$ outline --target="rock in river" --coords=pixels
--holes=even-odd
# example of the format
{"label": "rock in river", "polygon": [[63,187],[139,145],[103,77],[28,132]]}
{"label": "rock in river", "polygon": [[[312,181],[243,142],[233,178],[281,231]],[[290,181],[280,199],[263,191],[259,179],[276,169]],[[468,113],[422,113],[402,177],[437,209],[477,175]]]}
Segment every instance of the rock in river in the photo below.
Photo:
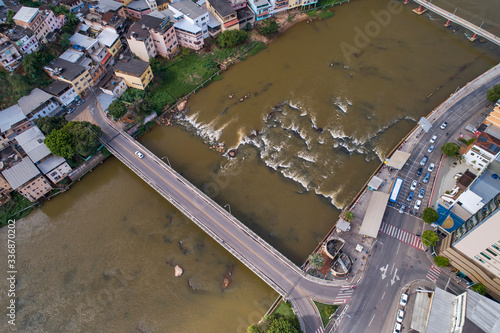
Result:
{"label": "rock in river", "polygon": [[176,265],[174,269],[175,273],[175,277],[179,277],[182,276],[183,272],[183,269],[178,265]]}

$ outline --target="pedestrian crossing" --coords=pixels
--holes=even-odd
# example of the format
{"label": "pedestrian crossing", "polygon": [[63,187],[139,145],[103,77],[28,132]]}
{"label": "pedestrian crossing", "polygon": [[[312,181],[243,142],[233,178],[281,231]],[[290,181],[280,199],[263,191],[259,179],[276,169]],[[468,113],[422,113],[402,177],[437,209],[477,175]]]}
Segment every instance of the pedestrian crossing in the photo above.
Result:
{"label": "pedestrian crossing", "polygon": [[440,268],[433,264],[429,269],[427,274],[426,277],[427,278],[431,281],[435,283],[436,283],[437,280],[441,272]]}
{"label": "pedestrian crossing", "polygon": [[318,328],[318,329],[313,332],[315,333],[323,333],[324,332],[323,327],[322,327]]}
{"label": "pedestrian crossing", "polygon": [[420,250],[425,251],[425,246],[423,245],[420,237],[408,232],[408,231],[401,229],[387,223],[383,222],[379,231],[390,236],[400,240],[400,241]]}
{"label": "pedestrian crossing", "polygon": [[344,286],[340,289],[339,293],[335,299],[333,304],[336,305],[344,304],[348,302],[352,296],[354,292],[354,290],[352,286]]}

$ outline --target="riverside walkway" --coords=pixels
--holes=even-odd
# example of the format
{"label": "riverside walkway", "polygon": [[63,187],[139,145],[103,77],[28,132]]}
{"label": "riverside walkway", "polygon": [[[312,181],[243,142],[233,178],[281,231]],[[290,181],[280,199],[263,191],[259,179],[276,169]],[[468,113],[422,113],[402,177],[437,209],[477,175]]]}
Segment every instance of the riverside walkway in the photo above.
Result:
{"label": "riverside walkway", "polygon": [[[137,141],[118,128],[105,116],[98,102],[92,113],[93,118],[103,131],[102,141],[109,151],[121,161],[228,251],[244,264],[277,292],[290,302],[299,319],[302,330],[307,333],[312,332],[323,332],[323,326],[317,309],[312,300],[332,305],[341,290],[334,282],[318,279],[307,274],[207,196]],[[134,154],[139,150],[145,157],[140,158]]]}
{"label": "riverside walkway", "polygon": [[414,2],[441,16],[446,19],[466,28],[474,33],[474,37],[472,37],[474,40],[476,35],[478,35],[499,46],[500,46],[500,38],[497,36],[473,24],[466,20],[443,9],[435,5],[428,1],[424,0],[413,0]]}

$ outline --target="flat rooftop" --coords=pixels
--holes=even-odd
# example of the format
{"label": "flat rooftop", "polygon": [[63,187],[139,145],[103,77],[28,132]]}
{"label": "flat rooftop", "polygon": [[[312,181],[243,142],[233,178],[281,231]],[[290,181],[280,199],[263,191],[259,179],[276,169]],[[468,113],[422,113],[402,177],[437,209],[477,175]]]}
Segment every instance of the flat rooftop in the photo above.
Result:
{"label": "flat rooftop", "polygon": [[136,59],[130,59],[130,60],[126,62],[124,61],[120,61],[115,64],[114,69],[123,73],[129,74],[131,75],[140,77],[147,70],[149,66],[149,63]]}
{"label": "flat rooftop", "polygon": [[227,16],[236,13],[234,9],[224,0],[207,0],[207,1],[222,17]]}

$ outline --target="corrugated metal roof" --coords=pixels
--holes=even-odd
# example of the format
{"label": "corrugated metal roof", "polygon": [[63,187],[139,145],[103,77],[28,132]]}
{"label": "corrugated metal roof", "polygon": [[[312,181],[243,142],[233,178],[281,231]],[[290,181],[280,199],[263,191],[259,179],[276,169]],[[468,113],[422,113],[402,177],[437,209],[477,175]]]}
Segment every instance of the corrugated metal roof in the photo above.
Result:
{"label": "corrugated metal roof", "polygon": [[14,190],[15,190],[30,180],[37,176],[40,172],[29,158],[24,158],[21,162],[8,169],[3,171],[2,174]]}
{"label": "corrugated metal roof", "polygon": [[39,170],[44,174],[47,174],[52,170],[67,161],[63,157],[57,156],[52,156],[45,160],[39,164],[38,165]]}
{"label": "corrugated metal roof", "polygon": [[389,160],[386,164],[387,166],[392,167],[396,169],[401,169],[404,165],[410,156],[411,154],[407,152],[399,151],[401,150],[396,150]]}
{"label": "corrugated metal roof", "polygon": [[410,325],[411,329],[415,330],[419,332],[425,332],[426,325],[428,319],[431,300],[430,296],[433,295],[428,293],[417,292],[415,298],[415,302],[412,311],[411,321]]}
{"label": "corrugated metal roof", "polygon": [[473,322],[473,323],[486,332],[499,333],[500,331],[500,304],[481,295],[469,289],[467,290],[466,313],[466,317]]}
{"label": "corrugated metal roof", "polygon": [[43,142],[45,137],[38,127],[33,127],[28,130],[22,133],[16,137],[17,142],[18,142],[26,153],[35,164],[42,159],[50,154],[50,150],[48,148]]}
{"label": "corrugated metal roof", "polygon": [[426,333],[434,333],[453,332],[454,324],[455,308],[456,296],[441,289],[437,288],[435,289],[434,296],[432,299],[432,303],[428,320]]}
{"label": "corrugated metal roof", "polygon": [[382,222],[383,217],[385,212],[387,204],[390,194],[377,191],[373,191],[371,196],[370,201],[359,232],[360,234],[375,238],[378,236],[378,231]]}
{"label": "corrugated metal roof", "polygon": [[33,111],[52,98],[52,96],[46,92],[38,88],[34,88],[30,93],[30,94],[19,99],[18,104],[22,110],[25,116],[26,115]]}
{"label": "corrugated metal roof", "polygon": [[38,8],[34,8],[28,7],[23,6],[16,14],[12,19],[24,22],[29,23],[38,12],[39,10]]}
{"label": "corrugated metal roof", "polygon": [[19,106],[19,105],[16,104],[2,111],[0,111],[0,130],[2,133],[8,130],[15,124],[20,121],[24,119],[26,119],[26,117]]}
{"label": "corrugated metal roof", "polygon": [[99,35],[97,38],[99,42],[107,46],[108,48],[112,46],[116,41],[119,37],[120,36],[116,33],[108,29],[104,29]]}

